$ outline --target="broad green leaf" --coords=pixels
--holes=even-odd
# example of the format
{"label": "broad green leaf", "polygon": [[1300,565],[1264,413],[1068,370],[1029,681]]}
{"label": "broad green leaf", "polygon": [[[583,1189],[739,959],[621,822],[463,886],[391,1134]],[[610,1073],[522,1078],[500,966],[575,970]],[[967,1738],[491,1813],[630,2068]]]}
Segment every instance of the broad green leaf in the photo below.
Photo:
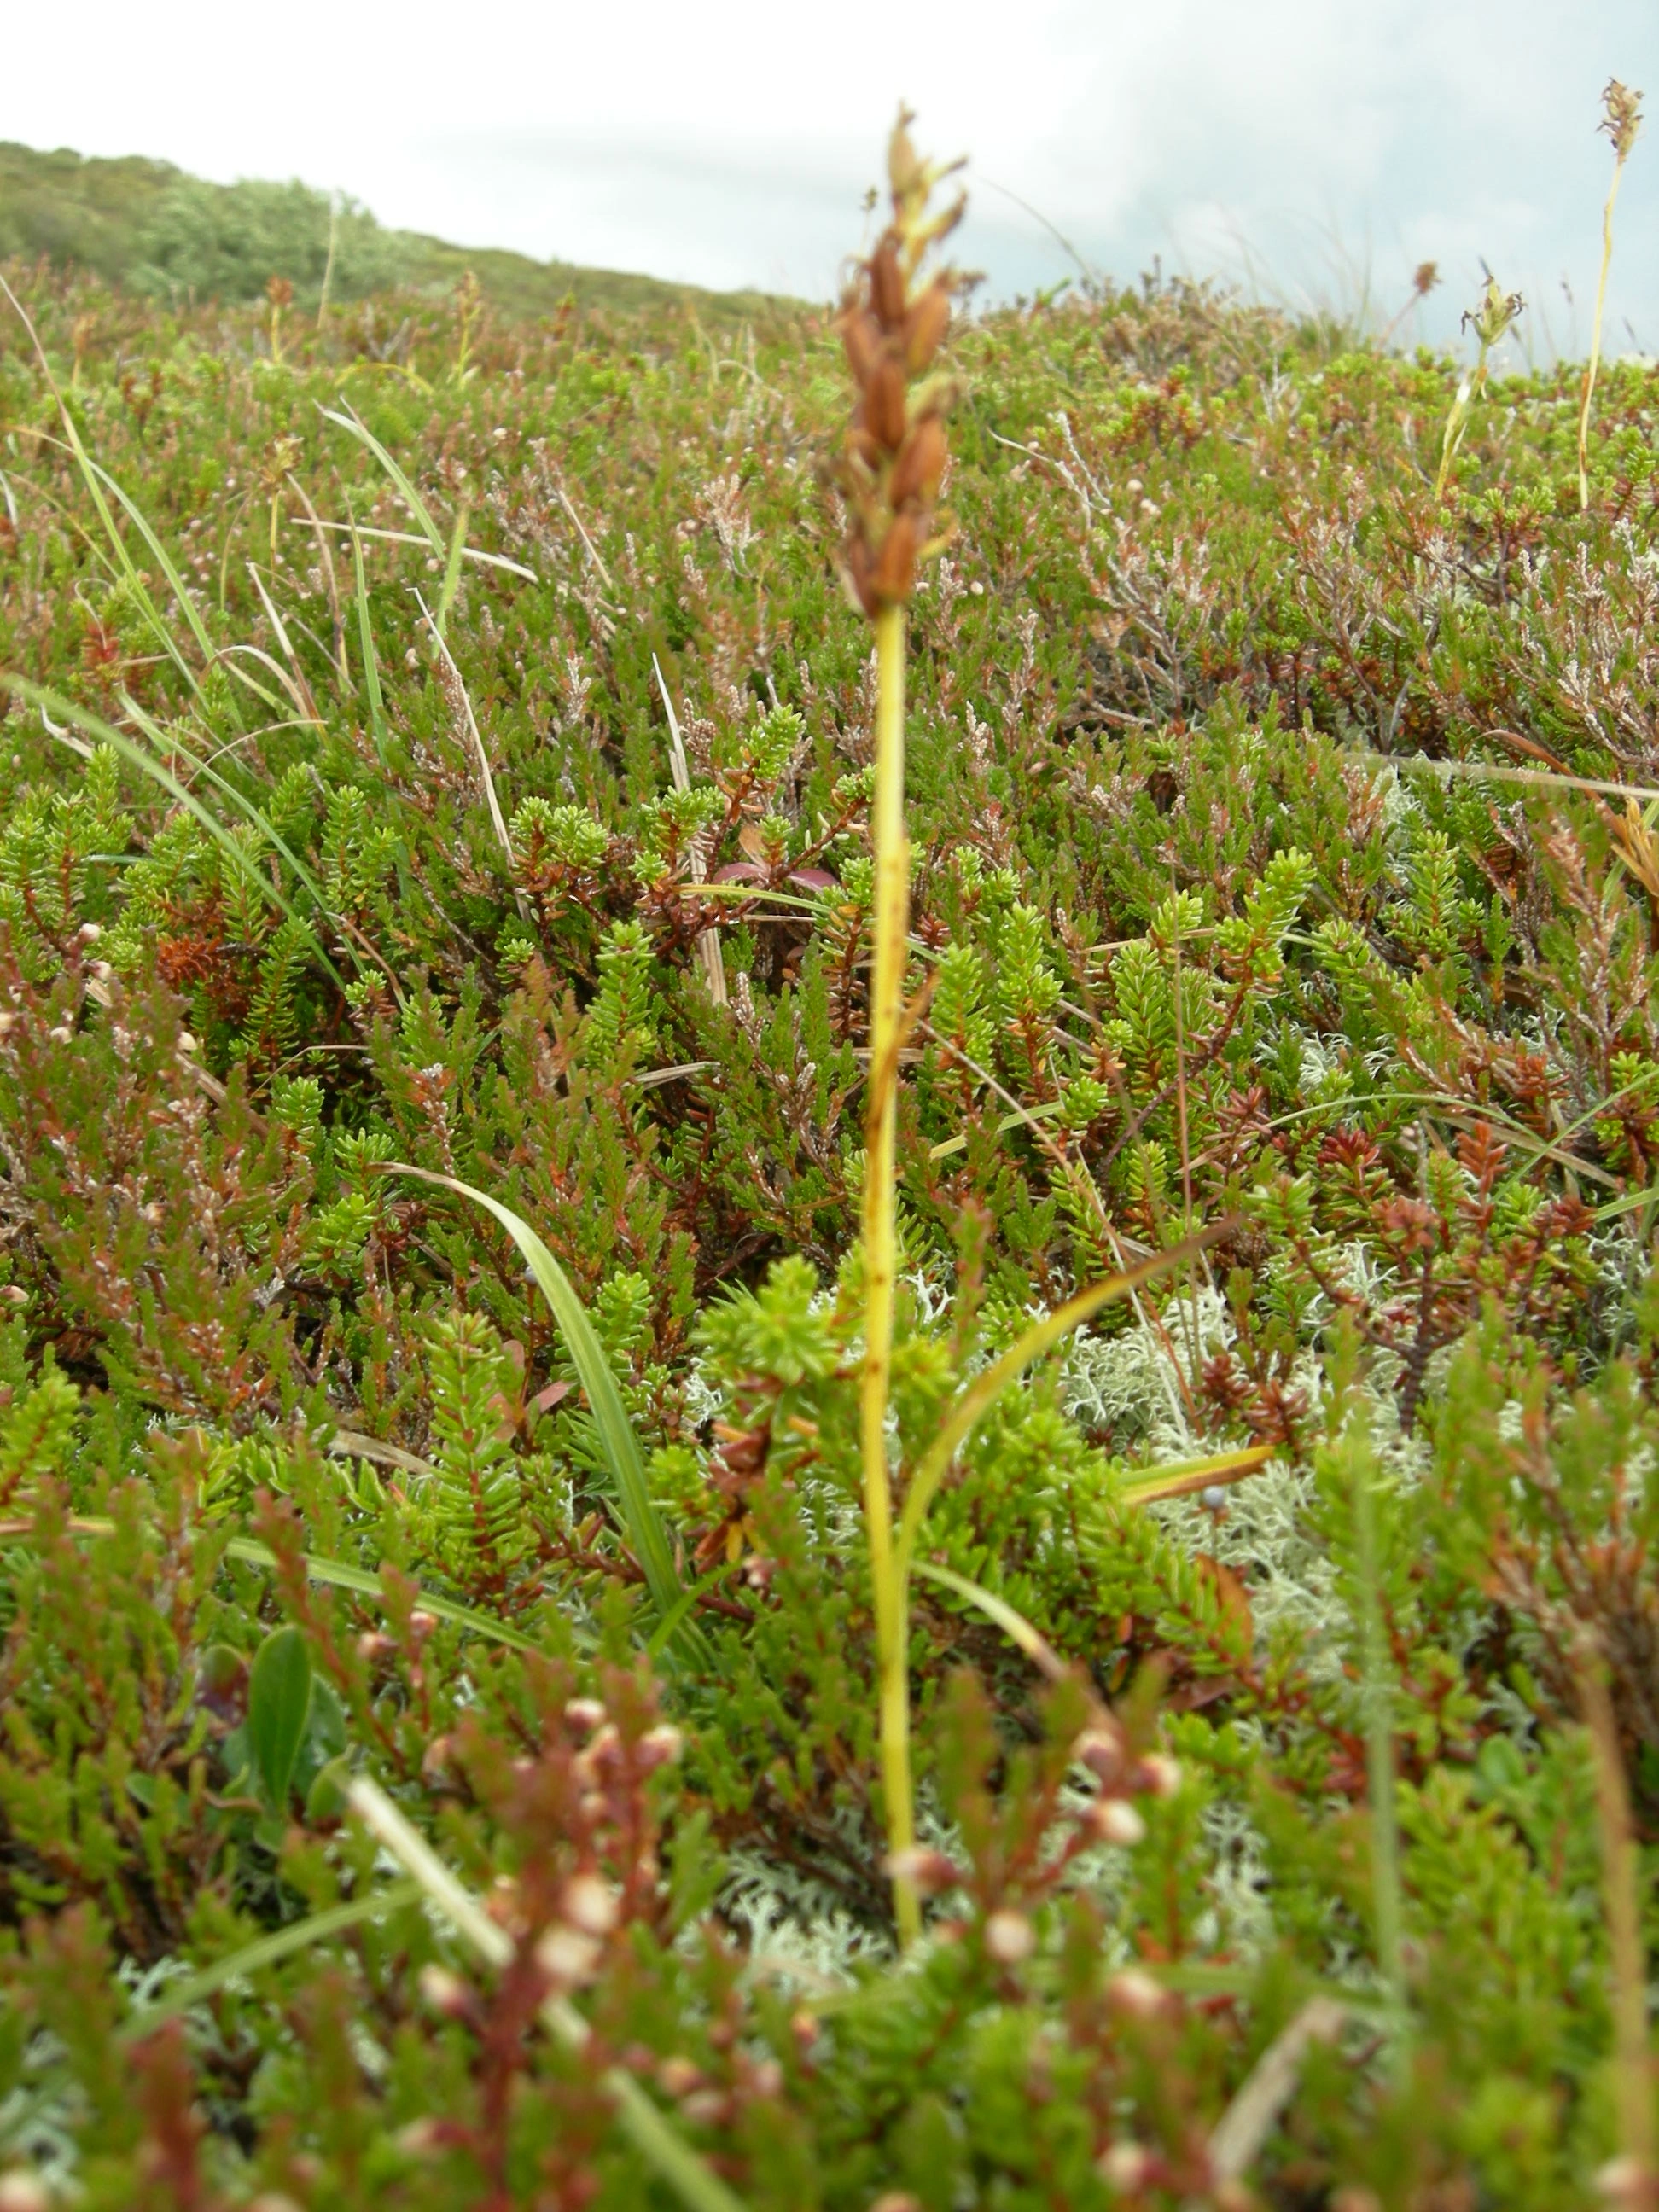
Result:
{"label": "broad green leaf", "polygon": [[250,1673],[247,1732],[254,1764],[269,1802],[279,1813],[286,1807],[289,1785],[309,1714],[313,1685],[309,1655],[302,1632],[291,1624],[270,1632],[256,1654]]}

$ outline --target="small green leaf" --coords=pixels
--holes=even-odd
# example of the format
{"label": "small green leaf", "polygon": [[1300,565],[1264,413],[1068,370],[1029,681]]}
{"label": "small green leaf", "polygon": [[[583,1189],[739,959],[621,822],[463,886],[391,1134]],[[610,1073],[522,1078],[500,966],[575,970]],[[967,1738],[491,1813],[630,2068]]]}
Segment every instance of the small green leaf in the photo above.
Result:
{"label": "small green leaf", "polygon": [[309,1715],[312,1691],[311,1663],[303,1635],[291,1625],[271,1632],[261,1645],[251,1669],[247,1729],[254,1764],[269,1802],[278,1811],[286,1807],[290,1781]]}
{"label": "small green leaf", "polygon": [[347,1789],[352,1774],[349,1755],[342,1753],[319,1770],[307,1791],[305,1809],[307,1826],[343,1821],[348,1807]]}

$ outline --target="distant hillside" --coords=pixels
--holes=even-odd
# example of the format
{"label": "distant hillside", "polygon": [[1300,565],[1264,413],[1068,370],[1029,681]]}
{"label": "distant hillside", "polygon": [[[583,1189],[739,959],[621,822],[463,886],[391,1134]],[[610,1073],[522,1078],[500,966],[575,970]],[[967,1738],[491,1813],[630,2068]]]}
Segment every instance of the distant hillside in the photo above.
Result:
{"label": "distant hillside", "polygon": [[509,313],[536,316],[572,295],[580,303],[625,308],[689,299],[718,320],[768,305],[760,294],[714,294],[634,274],[594,270],[494,249],[469,250],[416,233],[384,228],[367,210],[294,181],[210,184],[166,163],[141,157],[85,158],[69,149],[44,152],[0,141],[0,260],[15,255],[85,268],[129,289],[155,296],[244,301],[258,296],[272,275],[289,279],[300,299],[317,300],[327,270],[331,298],[349,299],[392,288],[447,289],[470,269],[495,306]]}

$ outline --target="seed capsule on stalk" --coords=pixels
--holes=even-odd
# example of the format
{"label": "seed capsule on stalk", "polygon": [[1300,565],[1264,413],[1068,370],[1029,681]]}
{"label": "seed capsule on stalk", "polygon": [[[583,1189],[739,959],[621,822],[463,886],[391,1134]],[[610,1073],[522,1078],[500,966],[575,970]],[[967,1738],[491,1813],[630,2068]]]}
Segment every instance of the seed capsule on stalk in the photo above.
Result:
{"label": "seed capsule on stalk", "polygon": [[929,415],[912,428],[900,449],[889,486],[889,497],[895,507],[902,508],[915,501],[930,506],[939,489],[947,451],[944,425],[937,415]]}
{"label": "seed capsule on stalk", "polygon": [[895,452],[903,438],[906,426],[905,377],[902,364],[891,353],[883,352],[866,386],[864,401],[866,427],[883,447]]}
{"label": "seed capsule on stalk", "polygon": [[885,330],[895,331],[903,323],[906,312],[905,285],[896,241],[890,232],[878,245],[869,265],[871,295],[876,314]]}
{"label": "seed capsule on stalk", "polygon": [[837,324],[858,396],[843,443],[839,474],[850,518],[842,563],[852,596],[868,616],[904,603],[914,589],[916,567],[933,545],[944,542],[933,512],[948,454],[944,419],[953,395],[947,380],[934,376],[914,393],[909,386],[931,368],[948,330],[952,301],[962,280],[949,269],[919,282],[924,259],[961,218],[961,198],[934,216],[927,212],[933,188],[950,169],[921,161],[908,136],[908,116],[902,112],[889,149],[893,218],[850,285]]}
{"label": "seed capsule on stalk", "polygon": [[921,375],[932,364],[948,327],[951,307],[951,290],[945,280],[937,280],[919,295],[906,316],[903,331],[907,368],[912,376]]}

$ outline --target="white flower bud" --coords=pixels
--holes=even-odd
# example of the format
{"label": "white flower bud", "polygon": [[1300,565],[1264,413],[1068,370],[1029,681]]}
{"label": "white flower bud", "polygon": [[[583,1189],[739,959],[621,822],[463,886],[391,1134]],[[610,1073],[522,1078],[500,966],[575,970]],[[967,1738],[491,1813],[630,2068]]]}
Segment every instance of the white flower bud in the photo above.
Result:
{"label": "white flower bud", "polygon": [[619,1904],[611,1887],[597,1874],[580,1874],[572,1877],[564,1886],[560,1897],[560,1913],[564,1923],[588,1936],[597,1937],[606,1936],[616,1927],[619,1916]]}
{"label": "white flower bud", "polygon": [[1014,1966],[1030,1957],[1036,1944],[1035,1931],[1029,1918],[1016,1911],[1003,1907],[989,1915],[985,1924],[985,1946],[989,1956],[1001,1965]]}

